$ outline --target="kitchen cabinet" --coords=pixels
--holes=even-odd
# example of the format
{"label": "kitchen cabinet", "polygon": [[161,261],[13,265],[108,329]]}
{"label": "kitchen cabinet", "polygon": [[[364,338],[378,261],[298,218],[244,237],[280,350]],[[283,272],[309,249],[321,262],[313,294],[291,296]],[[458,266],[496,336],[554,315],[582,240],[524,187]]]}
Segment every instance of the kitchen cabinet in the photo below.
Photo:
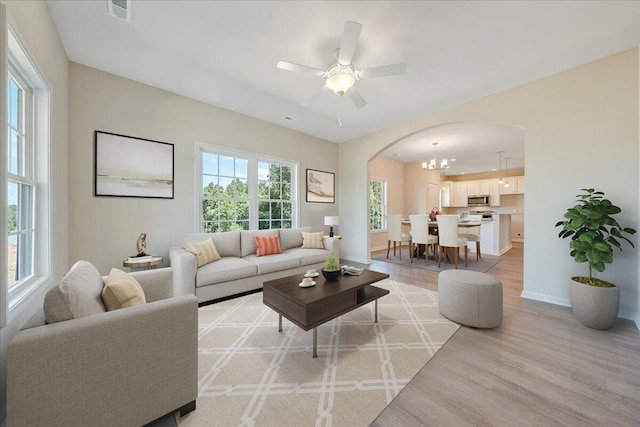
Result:
{"label": "kitchen cabinet", "polygon": [[[514,176],[510,177],[505,177],[502,184],[500,193],[503,195],[508,194],[524,194],[524,176]],[[510,185],[508,187],[504,184],[508,181]]]}
{"label": "kitchen cabinet", "polygon": [[453,202],[454,207],[468,207],[468,181],[457,181],[452,183],[454,188],[453,195],[454,195]]}
{"label": "kitchen cabinet", "polygon": [[474,180],[468,181],[468,196],[479,196],[490,195],[491,187],[491,180],[487,179],[481,180]]}
{"label": "kitchen cabinet", "polygon": [[490,205],[496,207],[497,207],[501,206],[500,189],[499,179],[491,179],[490,182]]}
{"label": "kitchen cabinet", "polygon": [[451,187],[452,182],[450,181],[442,181],[441,184],[441,194],[440,192],[441,198],[441,207],[452,207],[451,189],[452,185]]}
{"label": "kitchen cabinet", "polygon": [[441,184],[441,195],[442,207],[468,207],[468,181],[443,181]]}

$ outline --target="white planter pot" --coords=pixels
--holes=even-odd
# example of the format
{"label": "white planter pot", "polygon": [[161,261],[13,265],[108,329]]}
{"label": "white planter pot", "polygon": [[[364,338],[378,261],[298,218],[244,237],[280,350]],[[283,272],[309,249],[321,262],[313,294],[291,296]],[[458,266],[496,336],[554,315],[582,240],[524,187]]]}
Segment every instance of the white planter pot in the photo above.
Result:
{"label": "white planter pot", "polygon": [[613,323],[616,319],[618,314],[620,297],[620,290],[618,286],[612,287],[597,287],[582,284],[571,279],[570,288],[570,298],[573,311],[579,322],[588,327],[602,330],[610,328]]}

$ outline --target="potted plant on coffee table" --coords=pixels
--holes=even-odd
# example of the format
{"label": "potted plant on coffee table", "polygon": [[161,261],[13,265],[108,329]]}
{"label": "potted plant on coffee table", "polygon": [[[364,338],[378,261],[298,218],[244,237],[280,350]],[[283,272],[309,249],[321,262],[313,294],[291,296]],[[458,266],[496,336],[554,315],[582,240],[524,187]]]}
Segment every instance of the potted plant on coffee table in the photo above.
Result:
{"label": "potted plant on coffee table", "polygon": [[621,226],[612,216],[621,212],[620,208],[612,204],[610,200],[604,198],[604,193],[591,188],[582,190],[582,194],[577,195],[576,205],[568,209],[564,216],[565,220],[557,222],[556,227],[563,227],[559,234],[559,238],[571,238],[570,247],[570,254],[577,263],[588,263],[588,277],[572,277],[570,284],[570,298],[573,312],[583,325],[596,329],[608,329],[614,322],[618,314],[620,293],[619,287],[609,282],[593,277],[593,270],[603,272],[607,264],[613,262],[613,246],[622,250],[621,241],[625,241],[634,247],[633,243],[623,234],[633,235],[637,231],[633,229]]}
{"label": "potted plant on coffee table", "polygon": [[341,271],[339,263],[335,256],[332,255],[326,260],[324,268],[322,270],[323,275],[327,281],[336,281],[340,277]]}

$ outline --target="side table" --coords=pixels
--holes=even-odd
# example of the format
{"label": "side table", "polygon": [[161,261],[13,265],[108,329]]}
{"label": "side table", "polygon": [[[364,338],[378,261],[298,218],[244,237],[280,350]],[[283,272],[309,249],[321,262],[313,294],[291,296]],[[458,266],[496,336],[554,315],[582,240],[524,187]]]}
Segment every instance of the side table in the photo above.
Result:
{"label": "side table", "polygon": [[154,269],[163,262],[163,258],[159,256],[153,256],[150,258],[144,258],[141,260],[130,260],[128,259],[123,261],[123,267],[129,267],[131,272],[136,271]]}

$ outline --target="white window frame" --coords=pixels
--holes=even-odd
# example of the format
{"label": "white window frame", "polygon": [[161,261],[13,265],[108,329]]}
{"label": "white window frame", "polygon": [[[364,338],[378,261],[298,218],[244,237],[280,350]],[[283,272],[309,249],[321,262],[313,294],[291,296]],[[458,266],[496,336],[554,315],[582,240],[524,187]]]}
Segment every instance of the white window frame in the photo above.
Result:
{"label": "white window frame", "polygon": [[[7,213],[7,188],[10,176],[14,181],[23,182],[34,187],[33,199],[32,220],[34,237],[32,252],[33,274],[8,290],[7,274],[8,270],[7,252],[4,248],[0,265],[2,273],[0,296],[0,325],[4,325],[16,318],[38,293],[46,288],[52,281],[52,260],[50,220],[51,216],[50,203],[50,136],[51,132],[50,123],[50,91],[49,86],[30,58],[28,52],[20,41],[20,36],[3,6],[0,18],[2,31],[6,31],[6,45],[2,45],[0,54],[2,63],[1,74],[3,78],[2,101],[3,105],[1,110],[4,120],[3,140],[0,172],[3,221],[0,228],[5,248],[8,246]],[[9,175],[7,167],[7,153],[8,149],[7,132],[8,127],[7,94],[7,84],[8,72],[27,89],[26,114],[30,116],[25,130],[28,135],[25,156],[26,177]]]}
{"label": "white window frame", "polygon": [[247,159],[248,163],[247,178],[249,206],[249,230],[258,230],[258,205],[261,200],[258,197],[258,162],[277,163],[281,165],[291,167],[292,171],[291,181],[292,207],[292,228],[297,228],[299,223],[300,198],[299,189],[299,183],[300,165],[298,161],[287,159],[251,152],[230,149],[226,147],[219,146],[201,142],[196,142],[195,169],[195,202],[197,206],[194,228],[194,232],[202,232],[202,222],[203,214],[202,207],[204,199],[203,190],[204,185],[203,180],[202,157],[203,153],[207,153]]}
{"label": "white window frame", "polygon": [[[369,219],[369,233],[381,233],[387,231],[387,223],[386,219],[387,213],[387,179],[383,178],[370,177],[369,181],[368,190],[370,191],[372,182],[379,182],[382,184],[382,188],[381,215],[382,215],[381,222],[381,229],[371,229],[371,218],[370,216],[371,206],[369,206]],[[371,196],[369,193],[369,203],[371,200]]]}

